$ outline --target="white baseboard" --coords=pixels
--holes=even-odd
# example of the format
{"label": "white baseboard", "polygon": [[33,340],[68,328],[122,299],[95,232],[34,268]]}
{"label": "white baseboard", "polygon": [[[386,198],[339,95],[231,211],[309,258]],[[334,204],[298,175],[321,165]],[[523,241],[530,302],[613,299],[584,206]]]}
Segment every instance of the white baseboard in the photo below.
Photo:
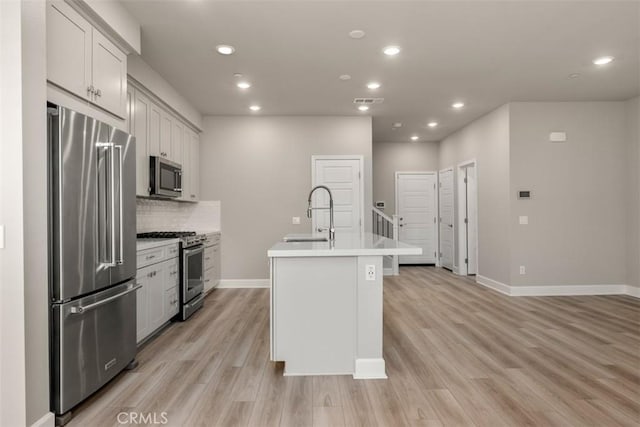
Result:
{"label": "white baseboard", "polygon": [[393,268],[383,268],[383,275],[386,276],[393,276],[394,274]]}
{"label": "white baseboard", "polygon": [[636,287],[628,285],[626,285],[626,290],[625,294],[633,297],[640,298],[640,287]]}
{"label": "white baseboard", "polygon": [[217,287],[218,289],[225,288],[270,288],[270,279],[221,279]]}
{"label": "white baseboard", "polygon": [[513,286],[508,285],[486,277],[477,274],[476,281],[479,284],[506,295],[513,296],[553,296],[608,295],[627,295],[640,298],[640,288],[619,284],[578,285]]}
{"label": "white baseboard", "polygon": [[44,415],[41,418],[31,425],[31,427],[54,427],[55,425],[55,418],[54,413],[50,412],[49,412]]}
{"label": "white baseboard", "polygon": [[353,374],[353,379],[387,379],[385,368],[385,363],[384,359],[380,358],[376,359],[355,359],[355,371]]}
{"label": "white baseboard", "polygon": [[476,281],[477,283],[496,291],[506,295],[511,295],[510,290],[510,286],[481,275],[476,275]]}

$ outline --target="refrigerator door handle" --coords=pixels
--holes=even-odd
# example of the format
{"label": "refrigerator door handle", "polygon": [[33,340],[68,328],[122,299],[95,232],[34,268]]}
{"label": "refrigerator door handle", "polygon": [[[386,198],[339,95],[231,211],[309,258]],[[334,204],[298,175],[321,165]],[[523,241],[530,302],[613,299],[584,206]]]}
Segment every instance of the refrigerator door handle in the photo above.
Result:
{"label": "refrigerator door handle", "polygon": [[[119,219],[118,225],[119,231],[119,245],[119,256],[114,258],[115,264],[120,265],[124,263],[124,254],[123,256],[124,249],[123,242],[124,238],[123,231],[123,219],[124,221],[123,208],[123,162],[122,147],[114,144],[114,151],[117,150],[118,152],[118,175]],[[113,190],[115,193],[115,186]],[[115,213],[114,218],[115,220]],[[114,233],[115,236],[115,230]]]}
{"label": "refrigerator door handle", "polygon": [[70,308],[70,314],[81,314],[85,312],[99,307],[123,296],[138,290],[144,286],[142,285],[138,285],[125,291],[118,294],[97,302],[84,306],[75,306]]}
{"label": "refrigerator door handle", "polygon": [[114,144],[110,142],[99,142],[95,144],[99,148],[104,148],[109,152],[110,172],[110,197],[111,201],[110,212],[110,233],[111,237],[110,242],[110,257],[109,262],[103,263],[109,267],[114,267],[117,265],[116,260],[116,253],[115,238],[116,234],[115,229],[115,177]]}

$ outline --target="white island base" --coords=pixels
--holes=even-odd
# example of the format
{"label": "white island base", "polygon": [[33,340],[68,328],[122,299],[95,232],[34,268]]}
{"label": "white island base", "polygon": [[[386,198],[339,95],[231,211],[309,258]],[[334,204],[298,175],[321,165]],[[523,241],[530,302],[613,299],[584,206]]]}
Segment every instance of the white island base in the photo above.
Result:
{"label": "white island base", "polygon": [[[384,255],[409,255],[420,254],[421,249],[366,233],[363,238],[358,235],[339,236],[332,249],[328,242],[278,243],[268,251],[271,263],[271,360],[285,362],[284,375],[351,375],[358,379],[374,379],[387,378],[383,356],[383,270],[382,259]],[[373,268],[374,275],[366,275]]]}

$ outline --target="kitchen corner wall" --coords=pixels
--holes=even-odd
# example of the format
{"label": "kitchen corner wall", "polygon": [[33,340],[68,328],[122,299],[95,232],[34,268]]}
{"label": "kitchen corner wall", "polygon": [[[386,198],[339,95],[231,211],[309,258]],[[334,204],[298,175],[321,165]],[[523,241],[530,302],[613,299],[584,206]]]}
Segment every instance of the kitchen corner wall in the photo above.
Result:
{"label": "kitchen corner wall", "polygon": [[[452,167],[454,171],[454,180],[456,212],[455,224],[458,224],[457,211],[457,168],[460,163],[473,159],[477,160],[478,192],[478,275],[496,281],[509,284],[510,243],[509,237],[509,105],[505,105],[480,118],[440,142],[439,159],[440,169]],[[456,250],[454,261],[456,266],[459,265],[458,255]],[[454,240],[458,243],[458,230],[456,226]]]}
{"label": "kitchen corner wall", "polygon": [[[510,182],[511,215],[509,219],[511,256],[509,284],[513,286],[594,285],[610,285],[627,284],[626,267],[627,213],[630,207],[626,173],[627,141],[624,102],[546,102],[523,103],[510,103]],[[563,143],[551,143],[548,134],[553,131],[567,132],[567,141]],[[517,190],[532,190],[531,200],[517,200]],[[529,225],[519,225],[518,218],[521,214],[529,217]],[[519,265],[526,266],[526,275],[519,275]]]}
{"label": "kitchen corner wall", "polygon": [[395,172],[408,171],[438,171],[439,153],[439,142],[401,142],[383,143],[377,142],[373,144],[373,184],[373,201],[385,201],[386,205],[384,211],[388,216],[396,213],[395,200]]}
{"label": "kitchen corner wall", "polygon": [[627,221],[628,226],[627,239],[627,285],[636,287],[640,287],[640,97],[636,97],[626,102],[627,155],[628,169],[627,181],[629,185],[628,188],[629,207]]}
{"label": "kitchen corner wall", "polygon": [[[222,235],[222,279],[264,279],[269,277],[267,250],[287,233],[309,233],[311,226],[306,216],[307,197],[311,187],[311,156],[320,154],[333,155],[364,155],[365,209],[369,209],[372,203],[372,126],[370,117],[244,116],[222,117],[204,117],[200,148],[201,192],[202,198],[220,200],[223,208],[224,228]],[[301,225],[291,225],[293,215],[301,218]],[[371,222],[371,215],[365,215],[365,220]],[[372,227],[367,223],[364,228],[369,231]]]}

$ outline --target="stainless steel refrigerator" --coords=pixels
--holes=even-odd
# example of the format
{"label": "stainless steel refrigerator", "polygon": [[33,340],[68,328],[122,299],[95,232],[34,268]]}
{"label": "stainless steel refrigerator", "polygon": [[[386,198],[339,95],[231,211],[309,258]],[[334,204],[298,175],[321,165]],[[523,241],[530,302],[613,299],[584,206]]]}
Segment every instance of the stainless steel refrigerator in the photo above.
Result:
{"label": "stainless steel refrigerator", "polygon": [[51,390],[52,410],[59,416],[67,412],[110,380],[126,367],[136,362],[136,282],[135,137],[102,122],[68,109],[48,104],[50,288]]}

